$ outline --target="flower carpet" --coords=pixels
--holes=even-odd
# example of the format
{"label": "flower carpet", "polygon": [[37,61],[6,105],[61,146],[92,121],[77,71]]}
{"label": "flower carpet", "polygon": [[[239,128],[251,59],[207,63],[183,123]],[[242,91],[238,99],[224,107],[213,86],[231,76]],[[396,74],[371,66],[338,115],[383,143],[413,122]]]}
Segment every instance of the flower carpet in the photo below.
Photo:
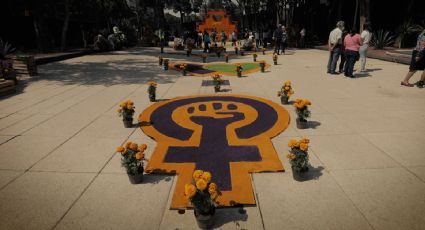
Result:
{"label": "flower carpet", "polygon": [[[198,63],[187,63],[187,69],[188,75],[197,76],[211,76],[215,74],[219,74],[227,76],[237,76],[236,69],[236,63],[222,63],[219,62],[215,63],[204,63],[206,64]],[[259,62],[246,62],[244,63],[240,63],[243,69],[242,74],[248,74],[261,71]],[[182,71],[180,66],[184,63],[175,62],[177,63],[170,63],[170,68],[175,70]],[[265,68],[269,68],[271,66],[266,63]]]}
{"label": "flower carpet", "polygon": [[238,204],[255,204],[255,198],[252,188],[250,172],[283,171],[283,166],[270,139],[286,129],[289,123],[289,114],[283,107],[271,101],[259,97],[229,94],[217,95],[212,95],[204,95],[180,97],[169,100],[158,102],[145,109],[139,117],[142,131],[156,141],[157,145],[145,170],[148,173],[178,174],[178,178],[171,204],[171,209],[185,208],[191,206],[184,194],[184,185],[192,182],[192,175],[195,169],[199,169],[211,172],[214,180],[222,194],[218,200],[220,206],[230,206]]}

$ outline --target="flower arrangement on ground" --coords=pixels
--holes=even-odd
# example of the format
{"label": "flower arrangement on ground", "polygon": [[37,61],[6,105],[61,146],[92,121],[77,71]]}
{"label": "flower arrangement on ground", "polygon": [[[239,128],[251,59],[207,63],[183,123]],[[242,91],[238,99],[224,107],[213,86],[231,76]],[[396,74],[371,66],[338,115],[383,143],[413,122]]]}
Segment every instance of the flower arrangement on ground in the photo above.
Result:
{"label": "flower arrangement on ground", "polygon": [[261,72],[265,72],[265,68],[266,62],[263,60],[262,59],[259,63],[261,71]]}
{"label": "flower arrangement on ground", "polygon": [[243,69],[240,63],[237,63],[236,65],[236,69],[237,75],[238,77],[242,77],[242,71]]}
{"label": "flower arrangement on ground", "polygon": [[275,52],[273,55],[273,59],[274,65],[277,65],[278,56]]}
{"label": "flower arrangement on ground", "polygon": [[157,83],[155,82],[149,82],[147,83],[148,85],[148,91],[150,102],[154,102],[156,99],[156,93]]}
{"label": "flower arrangement on ground", "polygon": [[210,172],[199,170],[195,170],[193,174],[193,180],[191,184],[185,184],[185,195],[189,200],[194,207],[194,211],[199,227],[204,228],[208,228],[212,226],[213,220],[212,218],[215,212],[216,199],[220,194],[215,183],[211,182],[212,176]]}
{"label": "flower arrangement on ground", "polygon": [[205,53],[204,52],[201,56],[204,64],[205,63],[206,63],[207,54]]}
{"label": "flower arrangement on ground", "polygon": [[132,127],[133,119],[133,115],[135,111],[134,108],[135,110],[134,102],[130,100],[128,100],[120,103],[120,107],[117,111],[119,115],[123,117],[123,122],[125,127],[127,128]]}
{"label": "flower arrangement on ground", "polygon": [[304,128],[306,128],[307,122],[306,118],[310,117],[311,113],[308,108],[309,105],[311,105],[311,103],[309,100],[305,99],[296,99],[293,105],[295,107],[298,118],[297,119],[297,127],[301,129]]}
{"label": "flower arrangement on ground", "polygon": [[159,63],[158,61],[159,65],[159,66],[163,65],[163,58],[164,57],[160,56],[158,58]]}
{"label": "flower arrangement on ground", "polygon": [[228,63],[229,59],[229,54],[227,52],[224,54],[226,63]]}
{"label": "flower arrangement on ground", "polygon": [[277,94],[278,97],[281,97],[281,100],[283,104],[288,104],[289,97],[293,95],[294,93],[294,92],[291,85],[291,81],[289,80],[286,80],[280,90]]}
{"label": "flower arrangement on ground", "polygon": [[213,77],[212,75],[213,81],[215,92],[219,92],[220,90],[220,88],[221,86],[224,81],[221,77],[221,75],[217,74],[216,73]]}
{"label": "flower arrangement on ground", "polygon": [[169,59],[163,59],[163,66],[164,70],[168,70],[169,68]]}
{"label": "flower arrangement on ground", "polygon": [[183,76],[186,76],[188,67],[188,64],[184,63],[179,67],[183,70],[182,71]]}
{"label": "flower arrangement on ground", "polygon": [[291,167],[294,173],[302,173],[308,171],[309,162],[308,149],[309,139],[305,138],[302,139],[298,141],[293,139],[288,142],[288,147],[292,148],[291,149],[287,155],[287,157],[290,161]]}
{"label": "flower arrangement on ground", "polygon": [[256,62],[257,60],[258,55],[255,53],[253,53],[253,61]]}
{"label": "flower arrangement on ground", "polygon": [[123,167],[125,167],[127,173],[129,177],[130,183],[131,181],[134,185],[135,183],[139,183],[142,181],[143,171],[143,166],[144,166],[143,162],[145,159],[144,155],[145,157],[144,151],[146,150],[147,146],[146,144],[140,144],[140,147],[137,143],[127,142],[125,146],[121,146],[117,147],[116,151],[120,153],[121,153],[122,158],[121,159],[121,163]]}

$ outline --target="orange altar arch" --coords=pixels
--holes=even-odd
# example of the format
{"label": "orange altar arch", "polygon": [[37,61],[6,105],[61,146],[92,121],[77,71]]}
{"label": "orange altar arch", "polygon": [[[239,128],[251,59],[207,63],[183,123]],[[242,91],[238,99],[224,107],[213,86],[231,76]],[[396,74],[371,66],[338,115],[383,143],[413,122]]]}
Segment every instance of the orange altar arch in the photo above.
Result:
{"label": "orange altar arch", "polygon": [[202,31],[203,33],[206,29],[210,34],[213,30],[216,30],[218,40],[221,40],[221,32],[224,31],[227,36],[228,41],[230,38],[231,33],[236,30],[236,23],[231,21],[230,20],[230,16],[223,10],[218,10],[212,11],[213,10],[209,11],[203,22],[198,24],[198,31]]}

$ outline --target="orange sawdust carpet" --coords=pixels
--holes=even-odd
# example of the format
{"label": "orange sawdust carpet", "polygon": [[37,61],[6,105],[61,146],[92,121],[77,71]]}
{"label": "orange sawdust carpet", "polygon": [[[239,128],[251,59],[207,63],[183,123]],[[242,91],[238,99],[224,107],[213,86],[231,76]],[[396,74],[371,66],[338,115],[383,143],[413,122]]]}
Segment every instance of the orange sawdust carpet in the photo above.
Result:
{"label": "orange sawdust carpet", "polygon": [[[214,62],[212,63],[187,63],[187,71],[188,75],[195,76],[212,76],[216,74],[219,74],[227,76],[237,76],[236,69],[236,63],[230,63]],[[246,62],[244,63],[239,63],[242,67],[242,75],[247,74],[253,73],[261,71],[260,64],[259,62]],[[171,64],[170,62],[169,67],[176,70],[181,71],[183,62],[176,62]],[[265,70],[271,66],[265,62]]]}
{"label": "orange sawdust carpet", "polygon": [[177,174],[178,178],[171,204],[172,209],[191,207],[189,202],[184,195],[184,184],[192,182],[192,174],[195,169],[199,169],[212,172],[212,181],[216,183],[222,194],[218,200],[220,206],[231,206],[237,204],[256,204],[252,187],[250,173],[257,172],[284,171],[283,166],[279,159],[271,139],[286,129],[290,118],[288,112],[281,106],[271,101],[259,97],[231,94],[211,95],[203,95],[180,97],[156,103],[145,109],[139,117],[142,131],[157,141],[157,145],[145,169],[146,173],[154,173]]}

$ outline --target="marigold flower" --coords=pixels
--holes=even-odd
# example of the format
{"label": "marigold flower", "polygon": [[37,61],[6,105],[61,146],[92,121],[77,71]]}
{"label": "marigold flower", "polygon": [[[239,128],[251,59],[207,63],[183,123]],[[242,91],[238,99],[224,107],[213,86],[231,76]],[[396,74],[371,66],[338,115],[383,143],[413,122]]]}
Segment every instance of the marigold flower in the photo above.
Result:
{"label": "marigold flower", "polygon": [[201,178],[202,174],[205,173],[201,170],[195,170],[193,174],[193,179],[197,180]]}
{"label": "marigold flower", "polygon": [[198,179],[196,182],[196,187],[200,190],[202,191],[206,189],[207,186],[207,182],[203,179]]}
{"label": "marigold flower", "polygon": [[304,143],[300,143],[300,145],[299,146],[302,151],[304,151],[308,150],[308,144]]}
{"label": "marigold flower", "polygon": [[284,89],[286,90],[290,90],[290,87],[289,86],[285,86]]}
{"label": "marigold flower", "polygon": [[147,149],[147,145],[145,144],[140,144],[140,148],[142,152],[143,151]]}
{"label": "marigold flower", "polygon": [[121,153],[125,151],[125,148],[121,146],[119,146],[118,148],[117,146],[116,152],[120,152]]}
{"label": "marigold flower", "polygon": [[194,185],[190,184],[186,184],[185,187],[185,197],[186,195],[189,199],[193,197],[196,193],[196,187]]}
{"label": "marigold flower", "polygon": [[127,142],[125,146],[126,148],[130,148],[130,145],[133,143],[131,142]]}
{"label": "marigold flower", "polygon": [[309,139],[305,138],[304,138],[300,140],[301,143],[305,143],[308,144],[309,143]]}
{"label": "marigold flower", "polygon": [[142,160],[140,159],[144,158],[144,153],[140,152],[138,152],[135,156],[137,160]]}
{"label": "marigold flower", "polygon": [[294,147],[298,142],[296,140],[292,139],[288,142],[288,147]]}
{"label": "marigold flower", "polygon": [[295,157],[295,154],[291,153],[288,153],[286,156],[287,158],[293,160],[291,159],[295,159],[296,155]]}
{"label": "marigold flower", "polygon": [[120,108],[116,110],[118,111],[116,112],[121,113],[122,111],[122,109]]}
{"label": "marigold flower", "polygon": [[129,147],[130,149],[135,151],[136,149],[137,151],[138,147],[137,143],[131,143]]}
{"label": "marigold flower", "polygon": [[127,110],[128,108],[129,110],[134,108],[133,105],[128,104],[127,106]]}
{"label": "marigold flower", "polygon": [[218,192],[212,192],[214,193],[210,193],[211,198],[214,200],[218,197]]}
{"label": "marigold flower", "polygon": [[208,184],[211,180],[212,175],[211,174],[210,172],[205,172],[201,175],[201,179],[205,180]]}
{"label": "marigold flower", "polygon": [[124,107],[123,108],[127,106],[127,102],[121,102],[120,105],[120,107]]}
{"label": "marigold flower", "polygon": [[217,185],[214,183],[210,183],[208,188],[208,192],[211,194],[218,192],[217,191]]}

